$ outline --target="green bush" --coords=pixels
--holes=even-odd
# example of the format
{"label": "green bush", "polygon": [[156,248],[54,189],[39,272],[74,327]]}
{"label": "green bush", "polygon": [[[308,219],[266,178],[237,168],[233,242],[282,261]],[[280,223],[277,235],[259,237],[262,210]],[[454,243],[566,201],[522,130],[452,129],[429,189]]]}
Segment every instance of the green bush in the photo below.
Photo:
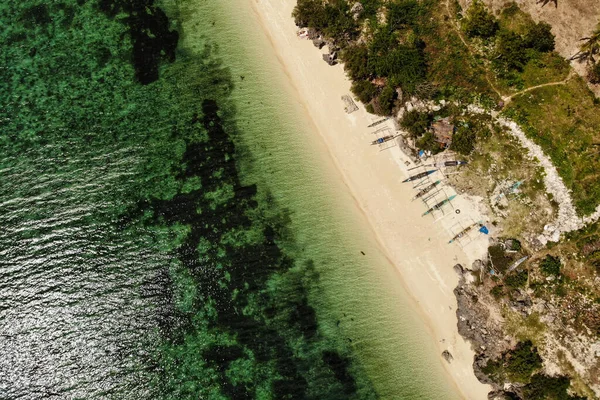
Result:
{"label": "green bush", "polygon": [[494,269],[498,272],[504,272],[509,266],[512,261],[511,258],[507,257],[504,250],[502,246],[498,245],[488,247],[488,252]]}
{"label": "green bush", "polygon": [[540,268],[543,273],[547,275],[556,275],[556,276],[560,275],[561,262],[560,258],[551,256],[552,255],[547,255],[544,259],[540,264]]}
{"label": "green bush", "polygon": [[465,155],[469,155],[474,149],[477,139],[476,133],[473,129],[465,128],[461,128],[456,131],[453,136],[452,141],[450,148],[455,151],[461,154]]}
{"label": "green bush", "polygon": [[374,98],[377,93],[377,87],[369,81],[364,80],[360,80],[354,82],[351,87],[352,92],[362,103],[366,104],[370,102]]}
{"label": "green bush", "polygon": [[495,35],[498,29],[498,21],[492,14],[487,11],[484,4],[479,0],[475,0],[471,5],[467,11],[465,20],[464,18],[463,28],[466,34],[470,37],[474,37],[489,38]]}
{"label": "green bush", "polygon": [[524,287],[527,282],[528,276],[528,272],[525,270],[521,270],[523,271],[514,272],[505,277],[505,282],[507,286],[513,289],[518,289],[516,288]]}
{"label": "green bush", "polygon": [[378,98],[379,110],[381,115],[390,115],[394,104],[394,100],[396,95],[396,91],[392,86],[388,84],[382,91]]}
{"label": "green bush", "polygon": [[548,399],[553,400],[584,400],[585,398],[577,396],[570,396],[567,391],[570,385],[570,379],[565,376],[558,376],[552,377],[540,373],[532,376],[531,378],[531,382],[523,388],[523,394],[525,399],[532,400],[544,400]]}
{"label": "green bush", "polygon": [[504,30],[499,33],[495,50],[496,56],[494,60],[497,68],[508,71],[515,70],[522,71],[525,65],[530,58],[526,48],[525,42],[522,37],[514,32]]}
{"label": "green bush", "polygon": [[415,27],[420,15],[424,13],[424,5],[416,0],[402,0],[393,2],[388,5],[387,22],[390,30],[392,31],[409,27]]}
{"label": "green bush", "polygon": [[400,123],[401,127],[408,131],[411,136],[415,139],[425,134],[428,130],[431,123],[433,119],[431,115],[427,112],[423,112],[416,110],[412,110],[405,113]]}
{"label": "green bush", "polygon": [[596,84],[600,83],[600,63],[597,63],[588,68],[588,79],[592,84]]}
{"label": "green bush", "polygon": [[427,131],[421,138],[417,140],[417,147],[420,149],[432,152],[433,154],[437,154],[443,150],[440,145],[435,139],[435,137],[431,131]]}
{"label": "green bush", "polygon": [[344,49],[341,54],[341,58],[344,63],[344,68],[349,77],[354,81],[361,80],[366,80],[374,75],[368,63],[369,50],[366,45],[354,45],[356,46],[351,46]]}
{"label": "green bush", "polygon": [[504,367],[509,377],[514,381],[524,383],[529,381],[531,374],[542,366],[542,360],[531,341],[526,341],[524,342],[519,342],[515,348],[507,353],[503,356],[504,362]]}
{"label": "green bush", "polygon": [[504,294],[503,286],[501,285],[496,285],[498,286],[494,286],[490,291],[490,294],[495,298],[493,299],[499,300]]}
{"label": "green bush", "polygon": [[524,43],[526,47],[534,49],[541,52],[549,52],[554,50],[555,46],[555,35],[551,31],[551,27],[548,23],[540,22],[530,27],[527,33],[524,38]]}

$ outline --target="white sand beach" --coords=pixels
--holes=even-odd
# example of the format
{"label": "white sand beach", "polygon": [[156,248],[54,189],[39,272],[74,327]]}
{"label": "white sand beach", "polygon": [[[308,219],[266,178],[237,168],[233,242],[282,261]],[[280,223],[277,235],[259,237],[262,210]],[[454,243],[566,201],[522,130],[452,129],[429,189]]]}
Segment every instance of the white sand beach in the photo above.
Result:
{"label": "white sand beach", "polygon": [[[347,115],[340,96],[350,94],[350,84],[341,66],[328,66],[321,58],[322,53],[308,40],[298,38],[291,14],[296,0],[249,0],[298,96],[315,125],[315,139],[324,142],[343,180],[366,218],[384,253],[397,270],[397,279],[403,283],[416,302],[438,345],[438,355],[447,349],[455,359],[449,364],[442,360],[449,375],[465,399],[486,399],[490,387],[482,384],[475,377],[472,367],[474,353],[457,332],[455,288],[458,278],[452,267],[458,263],[468,266],[485,252],[487,240],[484,235],[476,234],[473,241],[464,246],[447,243],[460,228],[481,220],[476,202],[460,194],[452,203],[454,208],[438,221],[432,216],[421,216],[427,207],[421,201],[410,201],[416,192],[410,183],[401,183],[408,176],[406,160],[397,146],[385,150],[369,144],[377,137],[372,133],[378,128],[368,128],[369,124],[380,119],[367,113],[359,103],[359,110]],[[444,185],[442,196],[455,194],[452,189]],[[438,171],[433,179],[442,179]],[[388,120],[389,128],[394,131],[393,124]]]}

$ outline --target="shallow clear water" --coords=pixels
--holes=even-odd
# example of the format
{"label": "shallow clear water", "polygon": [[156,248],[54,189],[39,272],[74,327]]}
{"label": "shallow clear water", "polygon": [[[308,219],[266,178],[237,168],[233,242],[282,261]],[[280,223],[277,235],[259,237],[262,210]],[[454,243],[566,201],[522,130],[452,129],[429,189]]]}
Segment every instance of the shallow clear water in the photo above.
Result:
{"label": "shallow clear water", "polygon": [[45,5],[37,2],[8,2],[0,5],[3,47],[0,56],[0,148],[0,399],[64,398],[300,398],[329,399],[382,398],[453,398],[454,393],[442,376],[438,356],[427,349],[432,342],[398,282],[398,276],[382,256],[334,169],[314,135],[280,68],[257,29],[247,1],[162,1],[166,14],[150,3],[105,0],[98,2],[64,1]]}

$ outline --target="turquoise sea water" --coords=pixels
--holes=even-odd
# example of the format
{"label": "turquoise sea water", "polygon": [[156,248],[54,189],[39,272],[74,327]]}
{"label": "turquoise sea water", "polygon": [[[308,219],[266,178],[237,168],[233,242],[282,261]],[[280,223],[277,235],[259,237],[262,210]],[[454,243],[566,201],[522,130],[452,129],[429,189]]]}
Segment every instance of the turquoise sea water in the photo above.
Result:
{"label": "turquoise sea water", "polygon": [[0,399],[64,398],[283,399],[455,398],[452,389],[441,377],[441,368],[421,334],[425,330],[396,287],[388,285],[394,271],[380,269],[384,263],[368,235],[347,230],[355,224],[355,214],[335,203],[348,204],[342,186],[320,169],[326,161],[307,142],[310,129],[299,105],[286,99],[285,79],[260,40],[252,36],[251,12],[231,1],[62,1],[10,1],[1,3],[0,112]]}

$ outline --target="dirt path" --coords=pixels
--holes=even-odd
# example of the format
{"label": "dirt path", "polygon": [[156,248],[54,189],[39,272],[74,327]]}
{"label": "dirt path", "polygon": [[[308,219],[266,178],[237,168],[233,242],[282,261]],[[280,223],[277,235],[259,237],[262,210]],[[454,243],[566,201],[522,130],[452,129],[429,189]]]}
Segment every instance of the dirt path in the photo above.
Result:
{"label": "dirt path", "polygon": [[503,97],[503,102],[504,100],[505,106],[507,104],[515,97],[542,87],[551,86],[564,85],[577,74],[574,69],[571,69],[568,75],[565,79],[561,81],[551,82],[530,87],[508,96]]}
{"label": "dirt path", "polygon": [[[489,76],[490,72],[486,65],[485,67],[485,77],[488,83],[495,93],[501,98],[505,105],[507,104],[515,97],[536,89],[548,86],[565,85],[575,74],[574,69],[571,69],[568,75],[564,80],[537,85],[522,90],[511,95],[503,95],[495,86]],[[450,9],[450,0],[445,0],[446,13],[449,18],[453,27],[460,39],[467,49],[470,55],[474,58],[475,52],[464,37],[460,28]]]}

